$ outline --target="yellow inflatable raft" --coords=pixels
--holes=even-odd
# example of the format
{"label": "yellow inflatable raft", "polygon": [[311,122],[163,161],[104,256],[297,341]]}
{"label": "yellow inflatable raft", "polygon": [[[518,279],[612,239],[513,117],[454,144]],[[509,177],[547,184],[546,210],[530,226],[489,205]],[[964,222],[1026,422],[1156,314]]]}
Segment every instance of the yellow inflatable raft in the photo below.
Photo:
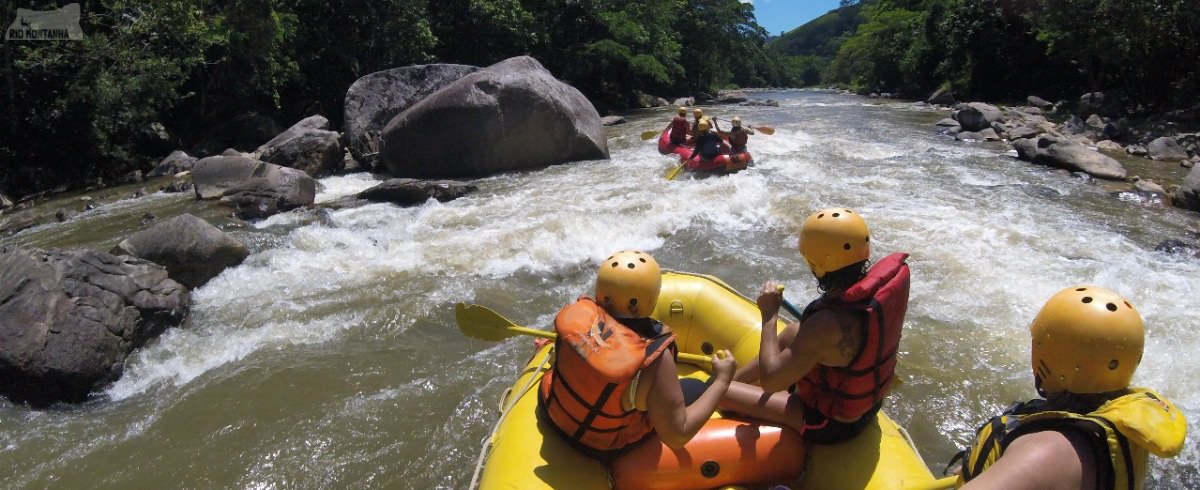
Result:
{"label": "yellow inflatable raft", "polygon": [[[634,454],[654,454],[665,467],[659,469],[670,477],[614,474],[607,465],[576,452],[536,416],[537,390],[543,371],[550,365],[552,343],[540,347],[500,403],[502,414],[481,455],[482,472],[475,472],[480,489],[600,489],[623,488],[635,481],[638,487],[659,487],[662,480],[690,481],[698,488],[723,487],[730,484],[752,484],[781,483],[792,489],[888,489],[927,489],[944,488],[933,476],[902,429],[881,411],[873,424],[855,440],[836,446],[809,445],[796,449],[797,439],[792,431],[754,422],[716,419],[705,427],[709,438],[721,436],[721,431],[740,434],[725,441],[724,453],[740,454],[739,461],[726,461],[726,467],[749,464],[772,470],[771,481],[723,482],[719,464],[705,460],[706,456],[689,453],[694,443],[681,450],[672,450],[652,439]],[[663,273],[663,286],[654,317],[669,325],[677,336],[680,352],[708,355],[719,349],[729,349],[741,365],[758,355],[760,315],[755,304],[715,277],[669,271]],[[760,435],[772,436],[779,448],[762,448]],[[679,362],[680,376],[696,375],[697,368]],[[612,465],[622,471],[620,460]]]}

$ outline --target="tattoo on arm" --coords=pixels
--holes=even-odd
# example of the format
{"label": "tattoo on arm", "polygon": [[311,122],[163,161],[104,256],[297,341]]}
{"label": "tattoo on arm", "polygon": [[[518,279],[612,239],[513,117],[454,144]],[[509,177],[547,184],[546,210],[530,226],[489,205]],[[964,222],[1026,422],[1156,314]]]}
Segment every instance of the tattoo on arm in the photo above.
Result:
{"label": "tattoo on arm", "polygon": [[849,321],[843,318],[840,323],[841,331],[841,338],[837,345],[840,354],[848,360],[853,359],[858,353],[858,342],[856,342],[856,333],[855,328],[858,322]]}

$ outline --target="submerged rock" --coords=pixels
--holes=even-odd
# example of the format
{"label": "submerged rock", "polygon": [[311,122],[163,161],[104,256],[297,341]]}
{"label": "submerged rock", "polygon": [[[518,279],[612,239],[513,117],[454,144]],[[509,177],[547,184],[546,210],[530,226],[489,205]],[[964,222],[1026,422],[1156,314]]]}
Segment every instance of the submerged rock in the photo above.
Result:
{"label": "submerged rock", "polygon": [[148,260],[165,267],[172,279],[191,289],[199,288],[227,268],[240,264],[250,253],[246,246],[204,220],[189,214],[182,214],[134,234],[119,243],[111,252],[115,255],[128,255]]}

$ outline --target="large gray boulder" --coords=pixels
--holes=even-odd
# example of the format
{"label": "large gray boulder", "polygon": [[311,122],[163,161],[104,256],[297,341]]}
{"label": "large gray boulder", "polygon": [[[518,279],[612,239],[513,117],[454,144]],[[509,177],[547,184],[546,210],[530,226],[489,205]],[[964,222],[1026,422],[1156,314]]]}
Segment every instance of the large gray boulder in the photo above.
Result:
{"label": "large gray boulder", "polygon": [[962,106],[953,116],[960,124],[964,131],[975,132],[982,131],[987,128],[991,128],[993,123],[1003,121],[1003,117],[1000,111],[995,107],[984,103],[974,102]]}
{"label": "large gray boulder", "polygon": [[332,174],[343,166],[343,151],[338,133],[327,130],[329,123],[325,117],[316,115],[302,120],[257,149],[260,160],[282,166],[301,170],[311,176],[320,177]]}
{"label": "large gray boulder", "polygon": [[189,214],[182,214],[134,234],[119,243],[110,253],[117,255],[128,255],[144,259],[163,266],[167,269],[169,277],[190,289],[197,289],[227,268],[240,264],[250,253],[246,246],[204,220]]}
{"label": "large gray boulder", "polygon": [[532,57],[524,56],[506,60],[466,76],[428,97],[394,118],[383,131],[382,161],[393,175],[404,177],[468,177],[486,175],[514,169],[535,168],[573,161],[608,158],[607,142],[600,117],[593,105],[576,89],[556,79]]}
{"label": "large gray boulder", "polygon": [[344,104],[344,128],[343,141],[353,158],[369,168],[374,168],[378,162],[377,152],[381,146],[379,135],[390,120],[417,102],[479,68],[472,66],[452,64],[432,64],[402,67],[378,72],[361,77],[351,85],[347,92]]}
{"label": "large gray boulder", "polygon": [[1029,139],[1019,140],[1013,144],[1020,158],[1032,161],[1037,164],[1070,170],[1083,172],[1098,178],[1112,180],[1120,180],[1126,178],[1126,170],[1119,162],[1109,157],[1070,140],[1049,136],[1042,136],[1033,141]]}
{"label": "large gray boulder", "polygon": [[316,181],[303,171],[264,162],[241,156],[217,156],[203,159],[197,162],[191,172],[197,198],[202,200],[221,199],[234,205],[238,216],[244,219],[260,219],[278,213],[313,204],[316,193]]}
{"label": "large gray boulder", "polygon": [[1174,138],[1164,136],[1151,141],[1147,146],[1147,150],[1150,157],[1155,160],[1169,161],[1173,163],[1190,158],[1187,153],[1183,148]]}
{"label": "large gray boulder", "polygon": [[957,103],[953,93],[953,90],[947,87],[943,87],[936,90],[927,98],[926,102],[929,104],[951,106]]}
{"label": "large gray boulder", "polygon": [[189,294],[183,286],[168,278],[166,269],[145,260],[86,250],[30,250],[7,247],[0,249],[0,393],[14,401],[42,406],[58,402],[79,402],[85,400],[89,393],[117,379],[122,372],[127,354],[169,327],[180,324],[186,317],[190,304]]}
{"label": "large gray boulder", "polygon": [[1185,209],[1196,211],[1200,211],[1200,166],[1195,166],[1189,172],[1182,183],[1176,190],[1173,196],[1173,202],[1175,206]]}
{"label": "large gray boulder", "polygon": [[181,150],[176,150],[163,159],[156,167],[146,174],[146,178],[152,178],[177,174],[181,172],[190,170],[198,159]]}

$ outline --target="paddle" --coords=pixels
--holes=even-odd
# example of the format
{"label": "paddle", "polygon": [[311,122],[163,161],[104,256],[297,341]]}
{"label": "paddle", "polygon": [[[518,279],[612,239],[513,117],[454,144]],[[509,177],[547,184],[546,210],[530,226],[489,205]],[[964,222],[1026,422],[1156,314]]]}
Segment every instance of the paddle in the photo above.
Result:
{"label": "paddle", "polygon": [[[551,339],[556,339],[556,333],[516,325],[501,315],[481,305],[458,303],[456,307],[456,320],[461,331],[467,336],[490,341],[499,341],[517,335],[527,335]],[[678,360],[691,364],[706,365],[711,362],[710,357],[693,354],[679,353]]]}
{"label": "paddle", "polygon": [[667,180],[673,180],[682,170],[686,166],[687,160],[685,159],[681,159],[681,163],[676,167],[669,171],[666,175]]}
{"label": "paddle", "polygon": [[[766,135],[772,135],[775,133],[775,129],[773,127],[763,126],[754,126],[746,125],[754,130]],[[715,118],[722,121],[730,122],[732,125],[731,121],[721,118]]]}
{"label": "paddle", "polygon": [[641,138],[643,141],[647,141],[661,134],[661,130],[649,130],[641,133]]}

